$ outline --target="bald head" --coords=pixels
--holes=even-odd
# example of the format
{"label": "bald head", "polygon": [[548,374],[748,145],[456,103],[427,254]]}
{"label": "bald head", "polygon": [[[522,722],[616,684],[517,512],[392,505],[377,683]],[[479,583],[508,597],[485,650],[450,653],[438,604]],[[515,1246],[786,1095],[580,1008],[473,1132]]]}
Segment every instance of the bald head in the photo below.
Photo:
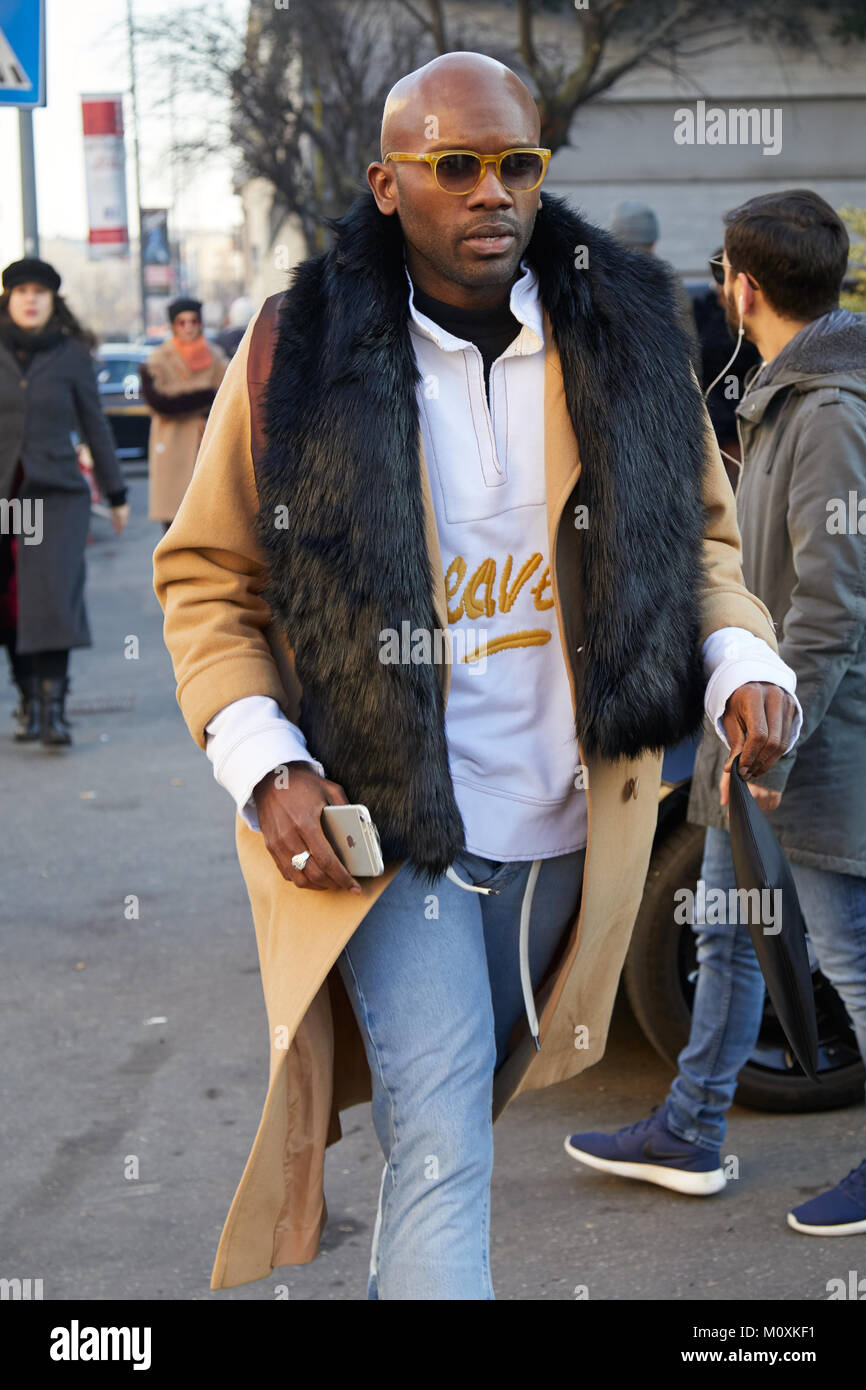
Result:
{"label": "bald head", "polygon": [[[382,159],[369,165],[367,179],[381,214],[398,217],[406,245],[406,263],[413,286],[456,307],[494,307],[505,301],[517,274],[521,257],[529,242],[540,203],[539,186],[544,174],[543,151],[539,151],[540,115],[530,92],[517,75],[500,62],[475,52],[445,54],[402,78],[387,95],[382,124]],[[448,192],[424,157],[445,152],[465,152],[482,157],[477,183],[463,191]],[[511,161],[504,176],[499,156],[508,153]],[[529,170],[522,186],[514,168]],[[470,184],[478,166],[468,162]]]}
{"label": "bald head", "polygon": [[512,126],[522,132],[513,142],[536,144],[540,137],[540,121],[537,107],[530,91],[513,71],[495,59],[474,52],[454,52],[437,58],[399,80],[389,92],[384,106],[381,137],[381,156],[393,151],[421,151],[447,142],[455,147],[479,148],[478,131],[492,124],[503,128]]}

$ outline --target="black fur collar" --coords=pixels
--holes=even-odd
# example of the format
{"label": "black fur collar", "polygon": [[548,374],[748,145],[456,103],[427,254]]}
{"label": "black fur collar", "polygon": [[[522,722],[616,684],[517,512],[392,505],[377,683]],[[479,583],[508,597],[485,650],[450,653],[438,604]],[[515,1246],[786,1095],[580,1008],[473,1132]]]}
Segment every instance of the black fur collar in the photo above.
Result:
{"label": "black fur collar", "polygon": [[[300,722],[311,750],[352,800],[367,804],[379,828],[386,858],[407,858],[428,877],[442,872],[464,846],[464,832],[449,774],[440,684],[432,665],[381,665],[379,632],[408,620],[412,629],[435,627],[418,462],[417,370],[410,338],[402,235],[397,217],[385,218],[367,193],[336,223],[337,241],[330,251],[299,266],[284,301],[266,399],[267,452],[257,472],[260,539],[270,566],[266,595],[292,646],[303,693]],[[562,363],[567,402],[582,456],[581,501],[588,506],[589,528],[578,533],[566,523],[561,544],[580,544],[585,669],[579,689],[577,728],[585,753],[615,759],[674,744],[701,727],[704,680],[698,644],[702,571],[704,427],[699,393],[689,373],[687,336],[677,325],[668,271],[651,257],[629,252],[553,197],[546,195],[526,255],[536,272]],[[575,269],[577,247],[587,247],[588,269]]]}

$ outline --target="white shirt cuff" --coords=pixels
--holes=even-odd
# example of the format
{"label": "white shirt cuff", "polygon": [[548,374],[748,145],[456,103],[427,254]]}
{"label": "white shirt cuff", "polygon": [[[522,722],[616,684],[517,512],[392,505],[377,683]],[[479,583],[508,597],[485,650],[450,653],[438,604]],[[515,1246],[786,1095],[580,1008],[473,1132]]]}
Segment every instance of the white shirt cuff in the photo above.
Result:
{"label": "white shirt cuff", "polygon": [[301,760],[310,764],[320,776],[325,776],[323,765],[310,756],[302,731],[287,719],[271,697],[252,696],[240,699],[223,708],[206,726],[206,753],[214,768],[214,777],[231,795],[244,822],[254,831],[260,830],[256,806],[252,794],[255,787],[269,772],[284,764]]}
{"label": "white shirt cuff", "polygon": [[745,629],[727,627],[714,631],[704,642],[702,651],[708,682],[705,693],[705,711],[723,742],[730,747],[722,720],[729,696],[744,683],[760,681],[775,684],[792,696],[796,710],[786,753],[795,744],[802,728],[803,712],[795,694],[797,674],[759,637]]}

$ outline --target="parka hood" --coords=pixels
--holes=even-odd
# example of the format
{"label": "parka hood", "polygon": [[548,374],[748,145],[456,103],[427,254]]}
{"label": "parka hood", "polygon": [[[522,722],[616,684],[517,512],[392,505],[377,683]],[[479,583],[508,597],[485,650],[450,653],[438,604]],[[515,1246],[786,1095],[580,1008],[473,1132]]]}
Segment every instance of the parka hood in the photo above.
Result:
{"label": "parka hood", "polygon": [[779,378],[780,382],[797,381],[803,391],[836,385],[866,394],[866,315],[860,315],[857,322],[847,325],[803,345],[802,349],[796,353]]}
{"label": "parka hood", "polygon": [[793,387],[799,393],[836,388],[859,396],[866,401],[866,315],[860,314],[855,321],[803,344],[771,383],[753,388],[750,384],[757,372],[746,378],[746,393],[737,407],[737,414],[751,424],[758,424],[767,406],[777,391]]}

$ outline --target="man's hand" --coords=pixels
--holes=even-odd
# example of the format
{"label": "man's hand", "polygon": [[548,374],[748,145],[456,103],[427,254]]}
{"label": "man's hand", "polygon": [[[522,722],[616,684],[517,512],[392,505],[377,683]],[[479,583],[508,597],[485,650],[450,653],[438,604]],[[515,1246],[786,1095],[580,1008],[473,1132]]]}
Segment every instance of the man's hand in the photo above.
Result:
{"label": "man's hand", "polygon": [[[740,752],[740,770],[743,778],[756,778],[768,770],[787,750],[791,729],[796,713],[796,707],[791,697],[778,686],[765,682],[751,682],[737,688],[729,698],[722,720],[731,749],[720,782],[720,804],[728,805],[730,772],[734,757]],[[781,801],[781,792],[750,786],[749,790],[763,811],[772,811]]]}
{"label": "man's hand", "polygon": [[[277,787],[277,774],[283,769],[275,769],[259,782],[253,792],[262,833],[267,847],[282,875],[300,888],[317,890],[340,889],[361,893],[361,888],[336,855],[322,829],[321,814],[325,805],[349,804],[345,792],[339,784],[321,777],[309,764],[300,761],[288,763],[288,786]],[[311,856],[302,872],[291,865],[292,856],[308,849]]]}

